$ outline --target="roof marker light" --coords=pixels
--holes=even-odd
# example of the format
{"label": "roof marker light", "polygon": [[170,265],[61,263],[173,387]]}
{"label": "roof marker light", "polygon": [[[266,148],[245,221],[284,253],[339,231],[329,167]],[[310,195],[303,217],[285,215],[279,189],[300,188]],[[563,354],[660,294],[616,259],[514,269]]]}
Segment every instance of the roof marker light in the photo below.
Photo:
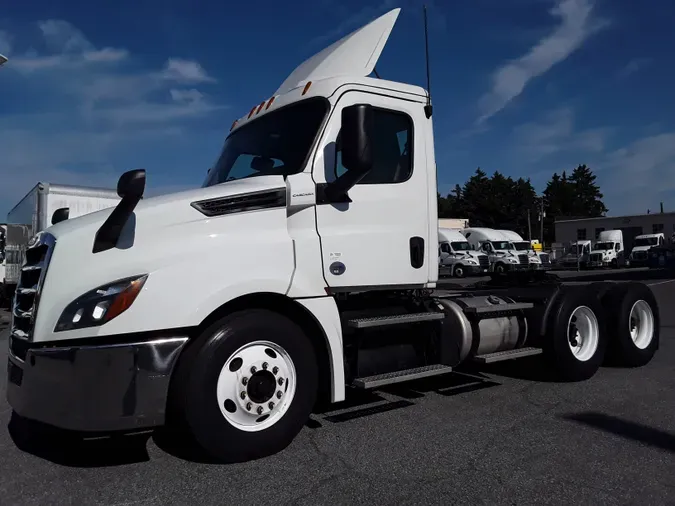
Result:
{"label": "roof marker light", "polygon": [[268,110],[274,101],[275,99],[274,95],[269,101],[267,104],[266,108],[264,109]]}
{"label": "roof marker light", "polygon": [[265,104],[265,101],[264,101],[258,106],[257,110],[256,115],[259,113],[260,113],[263,108]]}
{"label": "roof marker light", "polygon": [[254,106],[249,113],[248,118],[250,119],[252,115],[253,115],[256,110],[257,106]]}
{"label": "roof marker light", "polygon": [[310,81],[306,83],[303,90],[302,95],[305,95],[308,91],[312,83],[311,81]]}
{"label": "roof marker light", "polygon": [[238,120],[234,120],[234,121],[231,126],[230,131],[230,132],[234,129],[237,124]]}

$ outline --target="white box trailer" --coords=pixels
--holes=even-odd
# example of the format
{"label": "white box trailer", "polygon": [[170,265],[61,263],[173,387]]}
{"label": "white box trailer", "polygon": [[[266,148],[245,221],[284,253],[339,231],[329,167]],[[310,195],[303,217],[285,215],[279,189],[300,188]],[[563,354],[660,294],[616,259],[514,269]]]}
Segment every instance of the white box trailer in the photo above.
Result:
{"label": "white box trailer", "polygon": [[44,230],[52,224],[52,218],[57,209],[68,209],[68,218],[73,218],[115,206],[121,199],[114,190],[98,188],[68,185],[62,185],[40,182],[33,187],[7,215],[7,234],[5,247],[7,252],[5,261],[4,286],[7,295],[11,297],[20,275],[21,267],[24,261],[26,245],[31,237]]}

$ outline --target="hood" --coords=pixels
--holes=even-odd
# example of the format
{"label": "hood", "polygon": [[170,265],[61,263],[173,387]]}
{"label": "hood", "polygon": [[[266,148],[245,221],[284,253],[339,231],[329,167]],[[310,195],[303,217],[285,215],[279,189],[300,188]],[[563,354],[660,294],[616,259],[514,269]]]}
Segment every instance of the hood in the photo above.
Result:
{"label": "hood", "polygon": [[648,245],[644,246],[635,246],[632,250],[632,252],[643,251],[647,251],[651,249],[652,248],[656,247],[656,245]]}
{"label": "hood", "polygon": [[277,90],[274,95],[280,95],[311,81],[343,76],[366,77],[372,73],[389,37],[400,12],[400,8],[396,8],[349,34],[308,59],[301,64],[291,73]]}
{"label": "hood", "polygon": [[[207,217],[190,205],[194,202],[222,197],[231,197],[248,193],[287,188],[283,176],[272,175],[232,181],[205,188],[200,188],[143,199],[138,203],[130,220],[135,216],[137,233],[147,228],[155,229],[159,227],[177,225],[188,222],[206,219]],[[75,231],[100,226],[112,212],[114,207],[106,209],[61,222],[48,228],[47,231],[57,238]]]}

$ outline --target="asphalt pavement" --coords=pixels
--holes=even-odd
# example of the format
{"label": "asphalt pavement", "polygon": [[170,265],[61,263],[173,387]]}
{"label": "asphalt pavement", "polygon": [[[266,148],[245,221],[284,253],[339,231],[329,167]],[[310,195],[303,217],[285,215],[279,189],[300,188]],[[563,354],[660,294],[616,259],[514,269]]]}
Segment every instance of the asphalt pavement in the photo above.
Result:
{"label": "asphalt pavement", "polygon": [[[0,377],[3,394],[0,403],[0,504],[212,505],[247,504],[423,504],[512,505],[517,504],[604,505],[623,504],[675,505],[675,319],[675,282],[662,273],[632,270],[597,273],[564,273],[568,282],[588,282],[597,276],[622,280],[637,278],[650,284],[660,304],[662,319],[662,345],[652,363],[639,369],[604,368],[589,381],[570,384],[554,383],[536,357],[456,373],[367,394],[351,394],[348,401],[329,412],[315,414],[291,447],[270,458],[238,465],[211,464],[155,435],[77,442],[57,439],[45,446],[16,438],[17,430],[4,396],[6,373]],[[7,334],[0,315],[0,363],[6,364]]]}

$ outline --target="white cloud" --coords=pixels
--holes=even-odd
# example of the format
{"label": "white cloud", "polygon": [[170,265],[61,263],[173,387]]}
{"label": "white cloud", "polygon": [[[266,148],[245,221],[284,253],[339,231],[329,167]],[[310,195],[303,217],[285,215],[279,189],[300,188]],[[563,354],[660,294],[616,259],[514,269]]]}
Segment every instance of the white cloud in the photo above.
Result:
{"label": "white cloud", "polygon": [[541,121],[534,121],[517,126],[513,131],[513,144],[519,156],[530,162],[537,162],[548,156],[563,153],[577,153],[585,156],[589,153],[600,153],[604,150],[606,141],[611,132],[611,128],[601,127],[577,131],[575,127],[574,111],[566,106],[549,112]]}
{"label": "white cloud", "polygon": [[559,25],[552,32],[541,39],[522,56],[503,65],[494,72],[492,89],[481,97],[479,101],[480,116],[476,122],[481,123],[500,111],[512,100],[521,94],[531,80],[545,73],[555,65],[563,61],[580,48],[586,39],[608,24],[604,21],[597,20],[592,16],[593,0],[560,0],[549,13],[560,20]]}
{"label": "white cloud", "polygon": [[627,63],[618,73],[618,78],[625,78],[637,72],[652,62],[652,58],[634,58]]}
{"label": "white cloud", "polygon": [[181,82],[193,83],[208,82],[214,82],[215,80],[209,76],[207,74],[200,64],[194,61],[175,58],[172,58],[167,61],[163,74],[166,79]]}
{"label": "white cloud", "polygon": [[[9,208],[38,181],[113,187],[122,171],[133,167],[117,167],[121,154],[150,146],[162,146],[185,140],[187,119],[201,119],[225,106],[215,103],[198,85],[217,82],[198,63],[190,60],[168,58],[164,67],[141,70],[143,63],[123,48],[97,46],[72,24],[59,20],[49,20],[38,23],[42,39],[30,41],[39,51],[14,47],[10,60],[2,69],[3,84],[25,104],[23,112],[0,114],[0,138],[4,139],[0,168],[0,222]],[[9,46],[11,34],[0,31],[0,48]],[[149,194],[163,191],[155,184],[149,187]],[[179,183],[170,188],[184,188]],[[134,155],[121,157],[127,161]]]}

